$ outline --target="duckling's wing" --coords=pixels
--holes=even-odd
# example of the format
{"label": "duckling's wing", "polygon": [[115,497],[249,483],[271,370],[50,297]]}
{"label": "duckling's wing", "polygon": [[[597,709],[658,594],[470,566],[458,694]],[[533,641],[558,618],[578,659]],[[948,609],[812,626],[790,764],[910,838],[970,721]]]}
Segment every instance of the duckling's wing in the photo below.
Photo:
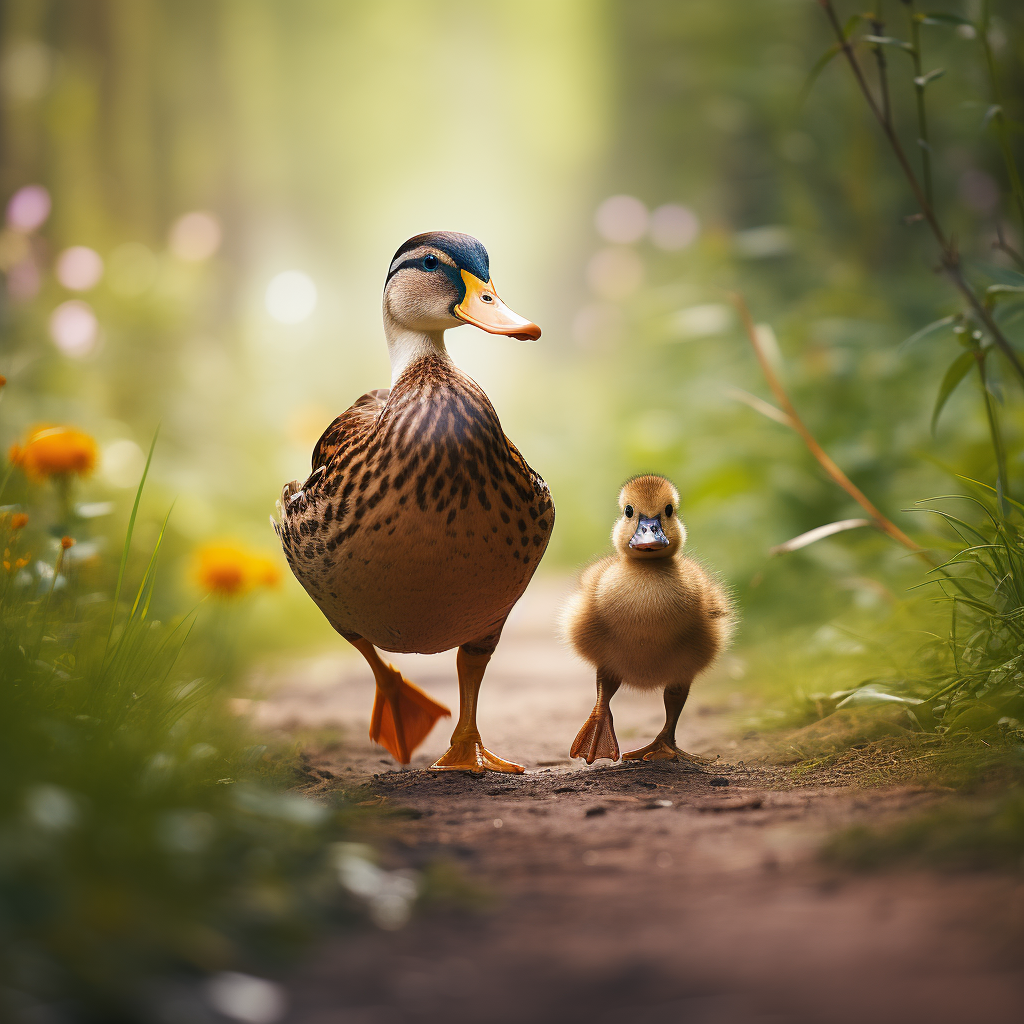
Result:
{"label": "duckling's wing", "polygon": [[322,466],[326,466],[341,447],[355,435],[364,433],[370,429],[385,406],[390,394],[390,389],[377,389],[363,395],[347,410],[336,418],[325,431],[314,448],[312,455],[312,467],[314,471]]}

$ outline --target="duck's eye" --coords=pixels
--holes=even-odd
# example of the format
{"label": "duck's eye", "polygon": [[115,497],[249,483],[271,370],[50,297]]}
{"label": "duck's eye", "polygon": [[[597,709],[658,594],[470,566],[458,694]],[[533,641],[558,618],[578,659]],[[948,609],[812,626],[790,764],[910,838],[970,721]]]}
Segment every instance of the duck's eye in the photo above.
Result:
{"label": "duck's eye", "polygon": [[627,518],[633,518],[634,510],[632,505],[627,504],[624,509],[624,513]]}
{"label": "duck's eye", "polygon": [[433,255],[428,255],[423,259],[422,264],[423,268],[428,271],[431,271],[437,268],[439,262],[437,257]]}
{"label": "duck's eye", "polygon": [[670,518],[673,513],[673,506],[669,503],[665,508],[665,512],[666,518]]}
{"label": "duck's eye", "polygon": [[493,296],[487,293],[482,293],[480,297],[483,302],[490,303],[494,301]]}

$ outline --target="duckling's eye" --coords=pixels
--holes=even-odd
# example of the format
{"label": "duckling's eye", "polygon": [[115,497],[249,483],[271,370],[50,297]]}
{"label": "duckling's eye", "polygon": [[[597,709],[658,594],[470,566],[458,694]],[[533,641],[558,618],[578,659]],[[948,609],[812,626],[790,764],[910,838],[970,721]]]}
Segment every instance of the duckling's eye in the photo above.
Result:
{"label": "duckling's eye", "polygon": [[428,255],[423,259],[422,264],[423,268],[428,271],[431,271],[437,268],[439,262],[437,257],[433,255]]}
{"label": "duckling's eye", "polygon": [[665,512],[666,518],[670,518],[673,513],[673,506],[669,503],[665,508]]}
{"label": "duckling's eye", "polygon": [[627,518],[632,518],[634,513],[633,506],[627,504],[624,509],[624,513]]}

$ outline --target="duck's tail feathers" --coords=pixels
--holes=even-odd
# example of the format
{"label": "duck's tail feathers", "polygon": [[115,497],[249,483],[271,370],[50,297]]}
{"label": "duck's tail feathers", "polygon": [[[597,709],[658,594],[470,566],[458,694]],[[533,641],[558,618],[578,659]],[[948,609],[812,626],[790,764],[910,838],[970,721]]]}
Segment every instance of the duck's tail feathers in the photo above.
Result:
{"label": "duck's tail feathers", "polygon": [[385,748],[399,763],[408,764],[412,754],[429,733],[438,719],[451,716],[450,710],[395,672],[398,681],[394,689],[386,694],[378,684],[371,720],[369,736],[372,740]]}

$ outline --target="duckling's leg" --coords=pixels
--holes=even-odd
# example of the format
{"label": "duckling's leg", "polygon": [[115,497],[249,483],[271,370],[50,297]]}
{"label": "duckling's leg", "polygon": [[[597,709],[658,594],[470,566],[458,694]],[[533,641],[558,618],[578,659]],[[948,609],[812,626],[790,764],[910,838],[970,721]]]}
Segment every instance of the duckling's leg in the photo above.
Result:
{"label": "duckling's leg", "polygon": [[440,771],[466,771],[482,773],[488,770],[506,773],[521,773],[525,770],[523,766],[497,757],[483,746],[476,722],[476,713],[478,694],[485,670],[497,641],[496,636],[488,651],[486,642],[464,645],[459,648],[457,660],[460,694],[460,718],[452,736],[450,749],[430,768]]}
{"label": "duckling's leg", "polygon": [[582,756],[588,765],[600,758],[609,758],[613,761],[619,760],[619,749],[614,731],[612,715],[609,702],[621,684],[621,679],[602,669],[597,670],[597,702],[588,719],[578,734],[570,750],[570,757]]}
{"label": "duckling's leg", "polygon": [[664,695],[666,718],[665,725],[653,742],[644,747],[623,754],[623,760],[684,760],[699,764],[711,764],[712,760],[681,750],[675,743],[675,733],[679,717],[688,696],[692,680],[682,683],[673,684],[665,688]]}
{"label": "duckling's leg", "polygon": [[427,735],[440,717],[450,717],[451,711],[404,678],[398,670],[381,660],[374,646],[365,639],[347,637],[368,662],[376,682],[376,692],[369,733],[371,740],[381,745],[400,763],[408,764],[411,754]]}

